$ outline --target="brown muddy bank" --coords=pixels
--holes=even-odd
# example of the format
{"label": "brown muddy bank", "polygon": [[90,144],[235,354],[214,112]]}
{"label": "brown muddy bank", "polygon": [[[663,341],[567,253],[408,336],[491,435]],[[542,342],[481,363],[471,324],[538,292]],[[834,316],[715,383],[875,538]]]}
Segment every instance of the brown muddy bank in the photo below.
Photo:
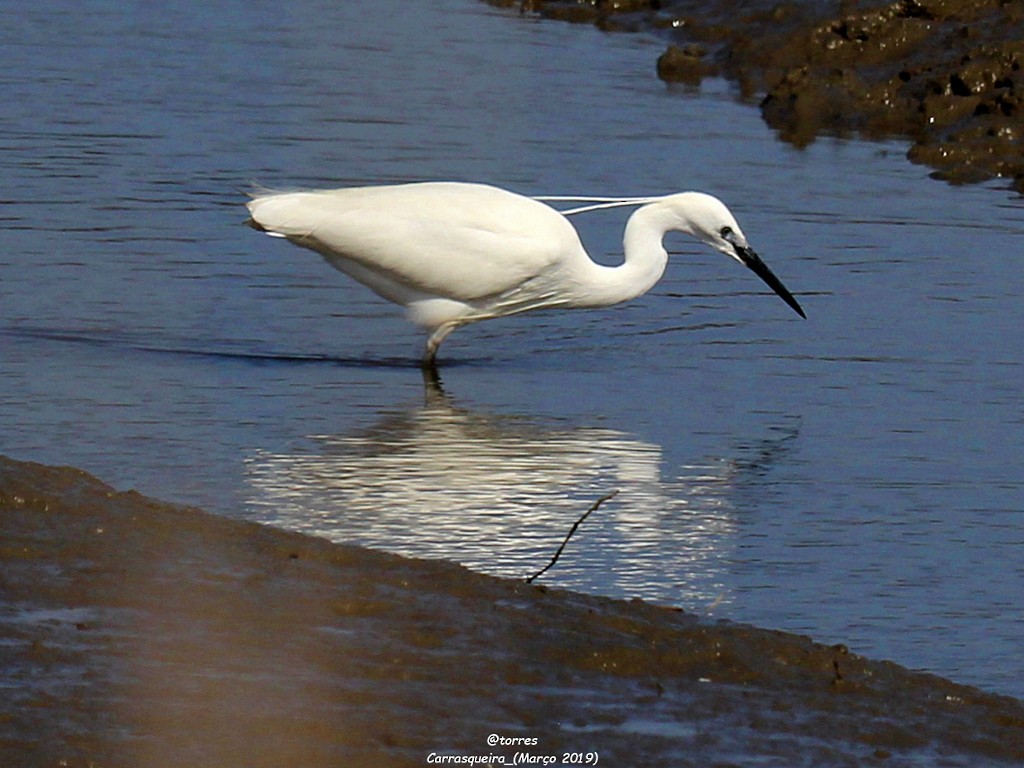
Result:
{"label": "brown muddy bank", "polygon": [[[668,48],[656,64],[661,79],[694,85],[707,76],[723,76],[737,83],[744,97],[760,99],[763,117],[785,140],[801,147],[820,135],[856,135],[871,139],[894,138],[910,140],[909,159],[933,167],[935,176],[958,184],[1005,177],[1019,193],[1024,189],[1024,4],[1002,0],[898,0],[894,2],[816,2],[773,0],[738,3],[733,0],[530,0],[522,6],[547,17],[597,24],[606,30],[656,30],[668,40]],[[490,0],[506,6],[513,0]]]}
{"label": "brown muddy bank", "polygon": [[[728,623],[710,624],[675,610],[586,596],[474,574],[452,564],[403,558],[217,517],[114,490],[80,471],[0,459],[0,766],[417,766],[437,764],[437,755],[556,757],[611,766],[804,765],[1019,765],[1024,759],[1024,704],[796,636]],[[527,744],[495,744],[491,734]]]}

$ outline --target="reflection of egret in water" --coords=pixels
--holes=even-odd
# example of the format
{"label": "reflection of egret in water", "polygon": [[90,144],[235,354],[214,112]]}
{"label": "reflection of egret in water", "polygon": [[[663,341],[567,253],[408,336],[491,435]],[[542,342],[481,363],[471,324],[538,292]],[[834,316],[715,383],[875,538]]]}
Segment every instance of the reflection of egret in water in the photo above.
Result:
{"label": "reflection of egret in water", "polygon": [[246,463],[252,506],[263,521],[335,540],[358,543],[408,555],[449,559],[483,572],[522,578],[544,566],[571,526],[596,498],[617,489],[618,495],[589,517],[573,538],[556,567],[543,577],[545,582],[616,596],[641,596],[695,607],[729,599],[721,578],[731,553],[736,524],[734,495],[744,473],[760,471],[761,462],[715,460],[682,468],[674,479],[662,479],[662,448],[612,429],[565,428],[516,417],[479,414],[452,406],[437,386],[430,385],[425,406],[385,416],[375,426],[353,435],[313,437],[310,452],[256,453]]}

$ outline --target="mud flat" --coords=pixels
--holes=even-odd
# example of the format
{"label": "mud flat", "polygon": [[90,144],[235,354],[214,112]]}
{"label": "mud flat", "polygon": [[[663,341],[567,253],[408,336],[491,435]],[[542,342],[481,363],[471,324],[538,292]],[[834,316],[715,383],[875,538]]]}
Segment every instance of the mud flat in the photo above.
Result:
{"label": "mud flat", "polygon": [[[661,79],[695,85],[707,76],[723,76],[737,83],[743,97],[758,100],[765,120],[787,141],[802,147],[821,135],[856,135],[871,139],[907,139],[910,160],[930,166],[935,177],[959,184],[1004,177],[1020,193],[1024,189],[1024,4],[999,0],[898,0],[894,2],[844,2],[697,0],[581,0],[577,2],[528,0],[522,8],[552,18],[595,24],[609,31],[653,31],[666,38],[668,46],[656,64]],[[490,0],[499,5],[521,4],[516,0]]]}
{"label": "mud flat", "polygon": [[0,459],[0,766],[424,766],[455,756],[511,760],[516,753],[551,763],[620,766],[799,765],[1019,765],[1024,759],[1024,703],[785,634],[731,623],[710,623],[679,611],[638,602],[614,601],[479,575],[449,563],[415,560],[234,521],[113,489],[80,471]]}

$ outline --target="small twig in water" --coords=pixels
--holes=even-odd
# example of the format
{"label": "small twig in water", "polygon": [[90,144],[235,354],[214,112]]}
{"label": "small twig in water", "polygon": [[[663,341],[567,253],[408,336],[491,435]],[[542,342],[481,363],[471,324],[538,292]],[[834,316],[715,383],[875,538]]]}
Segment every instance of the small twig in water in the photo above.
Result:
{"label": "small twig in water", "polygon": [[558,548],[550,562],[543,568],[535,574],[525,579],[526,583],[530,583],[551,568],[557,561],[571,538],[577,529],[590,514],[595,511],[605,502],[617,495],[619,491],[615,490],[596,500],[592,505],[572,526],[561,545]]}

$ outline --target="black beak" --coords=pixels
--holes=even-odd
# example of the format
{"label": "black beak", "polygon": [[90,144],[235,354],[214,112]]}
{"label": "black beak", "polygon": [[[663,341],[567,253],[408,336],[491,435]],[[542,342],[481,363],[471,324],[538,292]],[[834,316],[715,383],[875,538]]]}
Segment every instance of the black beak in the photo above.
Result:
{"label": "black beak", "polygon": [[782,283],[754,251],[748,247],[733,245],[739,259],[756,274],[781,298],[802,317],[806,319],[806,315],[796,300]]}

